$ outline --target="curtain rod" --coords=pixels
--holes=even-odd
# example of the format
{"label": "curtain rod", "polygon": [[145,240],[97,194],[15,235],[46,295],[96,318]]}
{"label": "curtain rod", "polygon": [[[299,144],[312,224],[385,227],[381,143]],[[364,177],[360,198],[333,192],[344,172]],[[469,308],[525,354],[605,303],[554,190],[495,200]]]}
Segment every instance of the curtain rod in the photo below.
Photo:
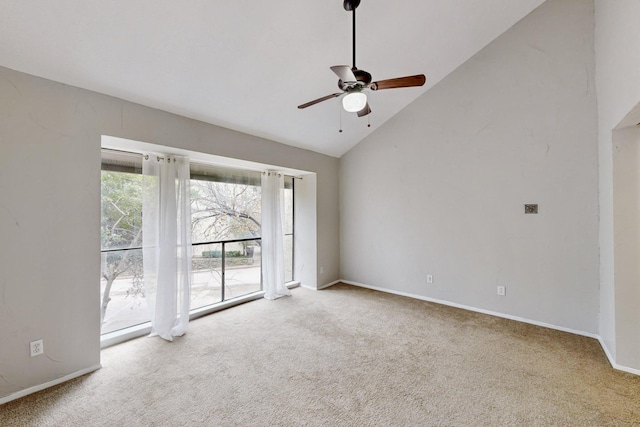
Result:
{"label": "curtain rod", "polygon": [[[119,149],[109,148],[100,148],[103,150],[110,151],[120,153],[126,155],[145,157],[147,160],[149,156],[138,152],[127,151]],[[227,167],[228,168],[241,170],[245,170],[260,173],[264,171],[258,171],[254,170],[244,169],[237,167],[222,165],[214,165],[206,163],[203,163],[195,161],[189,161],[193,164],[199,166],[219,167],[223,168]],[[303,176],[297,176],[289,175],[285,173],[284,175],[296,179],[303,180]],[[160,159],[164,159],[164,157],[158,157],[158,162]]]}

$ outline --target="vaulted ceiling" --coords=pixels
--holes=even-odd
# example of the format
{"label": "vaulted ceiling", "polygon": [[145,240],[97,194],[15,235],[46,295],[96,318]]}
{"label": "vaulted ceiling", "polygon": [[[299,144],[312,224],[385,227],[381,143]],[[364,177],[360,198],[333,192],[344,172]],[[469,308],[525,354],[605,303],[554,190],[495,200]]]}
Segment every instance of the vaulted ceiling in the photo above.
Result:
{"label": "vaulted ceiling", "polygon": [[187,2],[163,0],[63,0],[30,2],[22,0],[0,0],[0,66],[106,94],[203,121],[329,155],[339,157],[543,2],[545,0],[363,0],[357,10],[357,66],[370,72],[375,80],[424,73],[428,82],[422,87],[370,92],[371,115],[363,118],[342,111],[339,97],[299,111],[297,105],[338,91],[337,78],[328,67],[335,65],[351,65],[351,15],[343,9],[342,0],[273,0],[269,1],[229,0],[194,0]]}

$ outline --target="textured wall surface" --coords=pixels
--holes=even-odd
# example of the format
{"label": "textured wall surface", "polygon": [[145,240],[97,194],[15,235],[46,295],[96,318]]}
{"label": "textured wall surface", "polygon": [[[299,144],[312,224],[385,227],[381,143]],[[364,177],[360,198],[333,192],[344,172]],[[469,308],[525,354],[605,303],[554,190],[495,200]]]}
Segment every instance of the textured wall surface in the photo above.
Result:
{"label": "textured wall surface", "polygon": [[[342,278],[368,285],[528,319],[591,334],[598,333],[598,191],[597,116],[594,78],[593,3],[581,0],[550,0],[543,4],[340,159]],[[524,203],[539,203],[539,215],[524,215]],[[496,286],[506,286],[506,296],[496,296]],[[434,275],[434,284],[426,284],[426,275]]]}
{"label": "textured wall surface", "polygon": [[[635,312],[640,313],[636,301],[630,300],[622,302],[616,298],[614,271],[613,162],[613,132],[628,114],[639,109],[635,107],[640,101],[640,80],[637,73],[640,68],[640,51],[637,47],[640,42],[640,3],[636,0],[595,0],[596,19],[595,28],[596,80],[598,103],[599,149],[600,258],[600,335],[609,353],[616,360],[619,346],[632,345],[629,340],[637,342],[638,336],[627,337],[618,342],[616,320],[617,304],[635,304]],[[630,366],[640,371],[640,355],[636,355],[635,366]],[[640,323],[639,313],[634,321]]]}
{"label": "textured wall surface", "polygon": [[614,132],[613,149],[614,252],[615,300],[615,320],[617,349],[615,362],[626,367],[630,367],[640,370],[640,127],[634,126]]}
{"label": "textured wall surface", "polygon": [[[311,172],[317,177],[317,186],[307,189],[317,198],[316,224],[307,224],[307,228],[318,235],[317,244],[306,253],[313,268],[317,263],[325,268],[321,278],[316,270],[305,273],[312,286],[337,280],[339,275],[338,159],[221,128],[88,91],[0,68],[0,267],[0,398],[99,365],[100,179],[100,158],[101,136],[107,135]],[[45,356],[29,357],[29,341],[44,338]]]}

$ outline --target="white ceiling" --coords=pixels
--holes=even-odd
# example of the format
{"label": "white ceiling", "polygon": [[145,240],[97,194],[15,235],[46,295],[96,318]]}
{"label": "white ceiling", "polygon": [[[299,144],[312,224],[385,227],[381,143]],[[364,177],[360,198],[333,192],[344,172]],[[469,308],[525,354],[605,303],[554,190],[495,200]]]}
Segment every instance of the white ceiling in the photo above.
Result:
{"label": "white ceiling", "polygon": [[[333,156],[340,156],[543,2],[545,0],[363,0],[357,11],[357,66],[371,73],[374,80],[424,73],[428,79],[424,87],[387,90],[370,93],[371,127],[367,129],[367,120],[341,111],[339,97],[299,111],[297,105],[337,91],[337,78],[328,67],[335,65],[351,65],[351,15],[342,8],[342,0],[194,0],[186,2],[171,0],[67,0],[45,1],[0,0],[0,65],[16,70],[99,92],[214,124]],[[343,131],[339,134],[341,114]]]}

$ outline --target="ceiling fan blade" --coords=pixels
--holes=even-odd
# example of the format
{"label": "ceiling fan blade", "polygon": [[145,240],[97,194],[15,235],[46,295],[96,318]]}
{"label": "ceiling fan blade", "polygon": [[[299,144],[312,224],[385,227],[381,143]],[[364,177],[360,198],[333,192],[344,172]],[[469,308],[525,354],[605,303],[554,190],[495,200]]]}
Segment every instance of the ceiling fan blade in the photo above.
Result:
{"label": "ceiling fan blade", "polygon": [[351,67],[344,65],[334,66],[330,67],[333,72],[344,82],[356,82],[357,79],[352,70]]}
{"label": "ceiling fan blade", "polygon": [[328,95],[306,103],[298,106],[297,108],[299,109],[303,109],[316,104],[332,98],[338,97],[339,96],[343,94],[341,93],[333,93],[335,94]]}
{"label": "ceiling fan blade", "polygon": [[367,103],[363,109],[357,112],[358,117],[362,117],[367,115],[371,113],[372,111],[370,108],[369,104]]}
{"label": "ceiling fan blade", "polygon": [[421,74],[417,75],[397,78],[378,81],[379,82],[373,82],[370,86],[371,90],[377,90],[397,88],[421,86],[425,84],[426,80],[425,75]]}

